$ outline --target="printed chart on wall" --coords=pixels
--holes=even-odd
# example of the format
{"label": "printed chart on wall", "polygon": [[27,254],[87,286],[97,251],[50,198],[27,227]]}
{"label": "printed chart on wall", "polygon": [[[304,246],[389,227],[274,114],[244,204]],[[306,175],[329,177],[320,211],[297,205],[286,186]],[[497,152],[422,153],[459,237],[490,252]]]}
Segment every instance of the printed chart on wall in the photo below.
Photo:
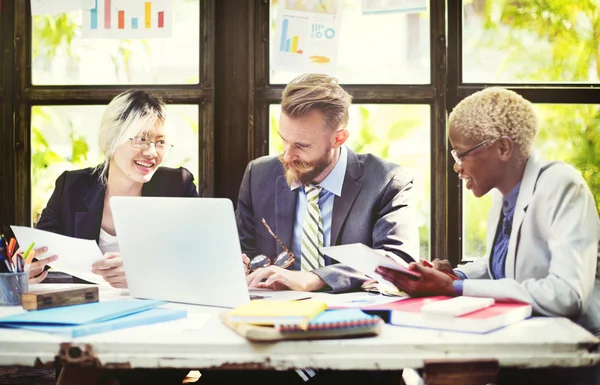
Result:
{"label": "printed chart on wall", "polygon": [[275,34],[276,38],[276,43],[272,51],[271,68],[281,70],[302,73],[311,72],[335,75],[342,13],[343,9],[343,0],[280,0]]}
{"label": "printed chart on wall", "polygon": [[173,21],[173,0],[95,0],[95,7],[83,13],[82,37],[87,38],[132,39],[163,38],[168,38],[172,37]]}

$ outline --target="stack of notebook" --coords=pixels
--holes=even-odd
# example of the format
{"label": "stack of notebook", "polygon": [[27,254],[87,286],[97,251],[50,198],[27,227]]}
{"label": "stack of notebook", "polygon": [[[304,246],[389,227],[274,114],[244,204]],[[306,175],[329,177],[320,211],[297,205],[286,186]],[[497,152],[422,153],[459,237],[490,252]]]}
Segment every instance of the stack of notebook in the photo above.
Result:
{"label": "stack of notebook", "polygon": [[327,306],[323,301],[278,301],[258,300],[221,314],[221,318],[224,323],[239,334],[247,339],[261,341],[269,341],[291,339],[310,339],[335,338],[353,336],[365,336],[378,334],[383,323],[381,318],[363,313],[360,309],[325,310]]}

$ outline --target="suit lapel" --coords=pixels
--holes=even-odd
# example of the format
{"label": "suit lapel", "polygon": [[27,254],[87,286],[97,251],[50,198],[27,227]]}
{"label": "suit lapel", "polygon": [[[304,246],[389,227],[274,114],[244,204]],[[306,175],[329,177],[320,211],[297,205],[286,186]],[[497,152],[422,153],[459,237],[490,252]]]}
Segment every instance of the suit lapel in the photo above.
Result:
{"label": "suit lapel", "polygon": [[345,178],[343,183],[341,197],[335,197],[332,216],[331,232],[330,245],[333,246],[337,244],[337,242],[341,228],[347,217],[359,193],[362,188],[362,184],[356,181],[362,176],[362,170],[356,153],[347,148],[347,153],[348,159]]}
{"label": "suit lapel", "polygon": [[90,188],[84,199],[87,211],[79,211],[75,213],[75,224],[74,235],[76,238],[91,239],[98,241],[104,203],[105,188],[98,180],[96,172],[90,175]]}
{"label": "suit lapel", "polygon": [[292,191],[288,185],[283,175],[280,175],[277,179],[276,183],[275,200],[275,213],[276,217],[274,230],[284,245],[292,245],[294,221],[295,217],[297,198],[298,194],[297,190]]}
{"label": "suit lapel", "polygon": [[533,195],[538,176],[542,165],[537,161],[537,157],[532,154],[529,159],[526,166],[518,195],[514,213],[510,238],[505,266],[505,273],[507,278],[516,279],[516,251],[518,248],[520,228],[522,224],[526,211]]}

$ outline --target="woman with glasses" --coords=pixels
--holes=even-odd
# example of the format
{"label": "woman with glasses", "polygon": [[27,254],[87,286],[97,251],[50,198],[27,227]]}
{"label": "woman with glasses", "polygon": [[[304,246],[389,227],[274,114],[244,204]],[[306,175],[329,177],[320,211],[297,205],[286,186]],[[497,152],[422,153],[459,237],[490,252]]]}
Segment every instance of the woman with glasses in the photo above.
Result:
{"label": "woman with glasses", "polygon": [[[198,193],[193,182],[193,175],[185,168],[159,167],[173,146],[170,142],[172,134],[166,127],[167,110],[163,101],[146,91],[130,90],[115,97],[107,106],[100,123],[99,146],[106,157],[104,162],[97,167],[65,172],[57,179],[54,191],[37,224],[37,228],[72,237],[95,240],[106,258],[90,267],[91,271],[103,277],[113,287],[123,288],[127,286],[109,200],[111,196],[142,196],[197,197]],[[30,271],[31,282],[39,282],[47,276],[41,263]],[[154,234],[148,234],[150,240]]]}
{"label": "woman with glasses", "polygon": [[[377,271],[411,296],[427,296],[434,295],[490,297],[500,300],[512,300],[530,303],[536,315],[568,317],[596,335],[600,337],[600,279],[599,260],[600,223],[594,199],[585,181],[577,170],[565,163],[544,161],[532,152],[533,141],[538,130],[538,124],[532,104],[514,92],[499,88],[488,88],[466,98],[458,104],[449,117],[449,139],[453,148],[454,169],[470,191],[478,198],[492,192],[494,201],[487,221],[487,253],[482,258],[453,270],[447,261],[435,261],[433,269],[422,264],[412,263],[409,268],[420,273],[421,277],[418,281],[381,266]],[[551,374],[550,379],[570,383],[560,373],[581,376],[582,369],[575,374],[568,371]]]}

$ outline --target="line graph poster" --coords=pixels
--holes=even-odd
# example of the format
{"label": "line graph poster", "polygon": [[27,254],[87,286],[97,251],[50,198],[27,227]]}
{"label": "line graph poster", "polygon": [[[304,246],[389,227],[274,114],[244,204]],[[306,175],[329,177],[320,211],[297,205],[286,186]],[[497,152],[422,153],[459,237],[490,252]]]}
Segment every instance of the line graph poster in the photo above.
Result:
{"label": "line graph poster", "polygon": [[276,42],[272,48],[271,65],[273,69],[302,73],[308,72],[335,75],[343,4],[343,0],[280,0],[275,32]]}
{"label": "line graph poster", "polygon": [[94,0],[94,8],[83,12],[82,38],[133,39],[162,38],[171,38],[173,28],[173,0]]}

